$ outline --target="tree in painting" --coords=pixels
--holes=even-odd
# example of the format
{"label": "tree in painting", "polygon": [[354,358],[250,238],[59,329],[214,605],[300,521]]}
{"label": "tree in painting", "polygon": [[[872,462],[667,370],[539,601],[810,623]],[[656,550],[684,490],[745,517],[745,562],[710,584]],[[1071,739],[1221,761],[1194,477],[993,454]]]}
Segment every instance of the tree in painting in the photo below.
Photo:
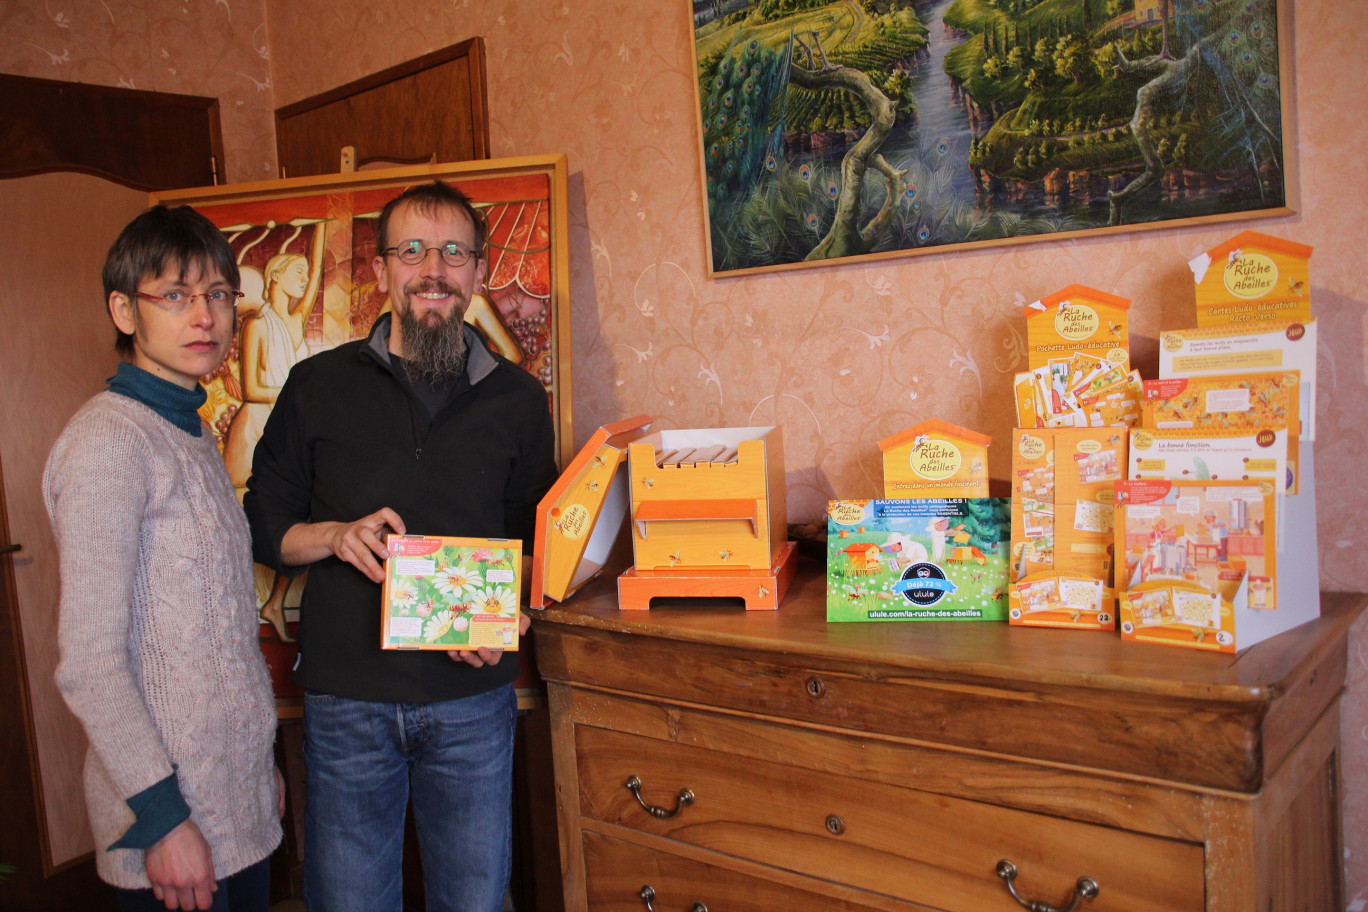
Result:
{"label": "tree in painting", "polygon": [[724,271],[864,254],[1279,208],[1286,204],[1277,0],[715,0],[694,8],[713,268]]}

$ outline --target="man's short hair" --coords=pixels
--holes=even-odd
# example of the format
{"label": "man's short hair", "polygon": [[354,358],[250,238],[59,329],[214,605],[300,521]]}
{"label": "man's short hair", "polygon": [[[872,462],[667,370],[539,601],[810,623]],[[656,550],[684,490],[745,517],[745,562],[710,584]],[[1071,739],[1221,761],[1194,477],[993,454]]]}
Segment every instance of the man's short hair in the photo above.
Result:
{"label": "man's short hair", "polygon": [[483,216],[475,207],[469,197],[459,190],[440,180],[435,180],[431,183],[416,185],[407,189],[386,204],[381,213],[377,228],[377,253],[385,250],[392,245],[388,235],[390,218],[400,204],[412,203],[418,211],[430,216],[442,208],[462,211],[469,217],[474,227],[474,240],[473,253],[482,258],[484,254],[487,227]]}
{"label": "man's short hair", "polygon": [[[126,226],[110,248],[102,272],[105,302],[116,290],[135,302],[139,283],[150,277],[157,277],[174,267],[182,279],[193,266],[207,273],[217,273],[237,291],[240,287],[240,277],[235,255],[226,237],[209,219],[188,206],[169,208],[159,205],[144,212]],[[133,336],[116,329],[116,350],[126,357],[133,353]]]}

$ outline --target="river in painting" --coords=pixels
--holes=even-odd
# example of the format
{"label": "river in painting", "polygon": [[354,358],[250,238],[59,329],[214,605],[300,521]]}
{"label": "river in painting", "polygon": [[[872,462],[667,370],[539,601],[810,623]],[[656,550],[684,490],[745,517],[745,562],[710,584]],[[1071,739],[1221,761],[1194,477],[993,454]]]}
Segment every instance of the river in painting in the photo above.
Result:
{"label": "river in painting", "polygon": [[[974,106],[959,83],[947,73],[946,56],[960,43],[985,39],[945,25],[944,16],[955,0],[931,0],[912,7],[926,31],[926,47],[896,64],[908,76],[917,116],[899,116],[879,150],[892,167],[902,172],[902,199],[889,227],[870,243],[866,252],[907,251],[980,241],[1084,231],[1109,225],[1108,192],[1124,188],[1145,166],[1138,152],[1129,167],[1110,167],[1105,175],[1061,167],[1034,180],[970,167],[971,149],[988,135],[995,121],[989,105]],[[720,195],[708,182],[714,271],[782,265],[804,259],[831,228],[843,179],[841,162],[863,131],[846,130],[784,135],[783,154],[769,159],[770,172],[744,194]],[[1135,226],[1234,212],[1276,208],[1284,204],[1281,181],[1259,181],[1255,165],[1199,172],[1172,166],[1155,182],[1126,201],[1120,224]],[[872,171],[867,174],[859,197],[862,222],[872,218],[886,199],[887,183]],[[717,7],[695,3],[695,27],[701,30],[717,15],[738,18],[753,5],[733,0]],[[1129,119],[1135,106],[1130,92],[1108,124],[1130,140]],[[829,5],[864,15],[858,0]],[[782,197],[778,190],[795,187],[808,198]],[[1012,107],[999,106],[998,117],[1013,118]],[[1173,41],[1180,57],[1179,32],[1175,27]],[[794,54],[792,66],[802,65],[800,55]],[[780,238],[774,224],[784,224]]]}

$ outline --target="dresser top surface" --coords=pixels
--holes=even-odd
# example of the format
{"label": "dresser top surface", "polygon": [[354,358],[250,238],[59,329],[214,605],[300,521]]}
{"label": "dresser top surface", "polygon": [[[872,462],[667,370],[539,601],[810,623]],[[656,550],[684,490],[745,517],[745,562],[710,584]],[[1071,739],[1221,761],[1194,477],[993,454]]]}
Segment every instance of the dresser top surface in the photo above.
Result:
{"label": "dresser top surface", "polygon": [[1233,655],[1125,642],[1116,633],[1013,627],[1004,622],[923,621],[827,623],[825,611],[825,580],[814,563],[805,560],[778,610],[746,610],[730,600],[664,599],[648,610],[621,610],[617,607],[616,572],[606,572],[562,603],[529,612],[536,623],[742,650],[752,654],[798,654],[835,663],[875,666],[908,674],[1040,686],[1058,685],[1233,702],[1271,702],[1311,671],[1344,654],[1347,631],[1368,601],[1368,593],[1324,593],[1321,602],[1321,617]]}

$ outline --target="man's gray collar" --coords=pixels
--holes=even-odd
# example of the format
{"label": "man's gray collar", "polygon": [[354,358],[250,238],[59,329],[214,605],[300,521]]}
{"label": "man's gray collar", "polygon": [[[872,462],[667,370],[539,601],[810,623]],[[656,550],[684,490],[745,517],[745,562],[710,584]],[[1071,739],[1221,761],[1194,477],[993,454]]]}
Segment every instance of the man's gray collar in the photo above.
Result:
{"label": "man's gray collar", "polygon": [[[463,324],[463,338],[468,352],[466,372],[469,383],[475,385],[491,373],[499,363],[488,349],[485,341],[478,331],[468,324]],[[385,364],[392,364],[388,347],[391,330],[392,313],[385,313],[378,320],[366,346]]]}

